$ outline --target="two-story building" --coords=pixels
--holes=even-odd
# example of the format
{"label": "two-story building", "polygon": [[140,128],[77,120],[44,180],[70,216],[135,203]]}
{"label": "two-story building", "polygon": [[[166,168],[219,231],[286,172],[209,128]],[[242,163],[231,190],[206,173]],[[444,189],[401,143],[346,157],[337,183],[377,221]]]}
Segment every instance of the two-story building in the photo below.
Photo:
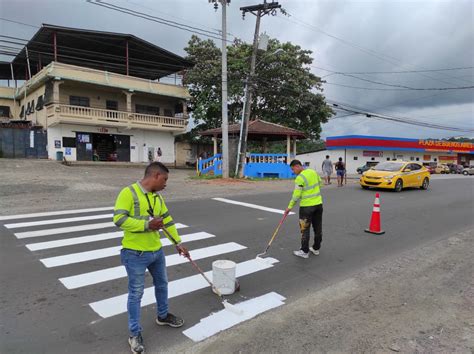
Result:
{"label": "two-story building", "polygon": [[[0,87],[0,113],[4,130],[13,125],[17,128],[23,126],[30,130],[31,139],[24,139],[25,149],[37,148],[34,131],[46,135],[45,154],[49,159],[62,159],[63,156],[72,161],[120,161],[143,162],[156,159],[160,150],[159,160],[170,164],[175,162],[174,136],[185,132],[188,124],[187,103],[189,96],[186,87],[160,82],[162,78],[189,68],[192,64],[179,56],[132,35],[84,30],[47,25],[43,25],[15,57],[12,63],[0,63],[0,79],[9,81],[11,87]],[[4,132],[0,150],[10,151]],[[23,142],[15,141],[17,146]]]}

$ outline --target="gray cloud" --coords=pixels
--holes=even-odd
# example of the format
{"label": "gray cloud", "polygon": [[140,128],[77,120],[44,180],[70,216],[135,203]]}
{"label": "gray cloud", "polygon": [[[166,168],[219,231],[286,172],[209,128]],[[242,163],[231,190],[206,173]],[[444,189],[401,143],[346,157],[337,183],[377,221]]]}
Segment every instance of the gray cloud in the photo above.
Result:
{"label": "gray cloud", "polygon": [[[291,41],[314,52],[314,65],[335,71],[351,72],[358,71],[392,71],[474,66],[474,34],[473,3],[469,0],[444,0],[355,1],[343,0],[320,1],[308,0],[279,1],[292,16],[284,20],[281,15],[263,18],[261,30],[282,41]],[[84,0],[0,0],[0,11],[4,17],[36,25],[44,23],[109,31],[131,33],[179,54],[184,54],[183,50],[191,34],[180,30],[108,10],[89,4]],[[474,90],[454,91],[370,91],[326,85],[324,93],[330,99],[351,104],[371,110],[454,126],[474,128]],[[208,29],[220,29],[220,9],[217,13],[206,0],[145,1],[137,0],[109,0],[116,4]],[[370,120],[366,118],[356,117],[335,120],[323,126],[324,136],[339,134],[366,134],[400,136],[437,137],[460,135],[455,133]],[[358,75],[364,78],[377,81],[414,87],[436,87],[469,86],[474,84],[474,70],[466,70],[411,74],[384,74]],[[249,14],[243,21],[238,7],[258,3],[254,0],[232,0],[228,10],[228,31],[249,42],[253,36],[255,17]],[[0,21],[0,31],[5,34],[26,38],[30,38],[36,29]],[[333,83],[374,88],[388,88],[339,75],[329,75],[326,80]],[[378,53],[369,54],[328,36],[305,25],[298,24],[300,20],[315,26],[356,46],[366,47]],[[312,69],[319,76],[328,75],[327,71]]]}

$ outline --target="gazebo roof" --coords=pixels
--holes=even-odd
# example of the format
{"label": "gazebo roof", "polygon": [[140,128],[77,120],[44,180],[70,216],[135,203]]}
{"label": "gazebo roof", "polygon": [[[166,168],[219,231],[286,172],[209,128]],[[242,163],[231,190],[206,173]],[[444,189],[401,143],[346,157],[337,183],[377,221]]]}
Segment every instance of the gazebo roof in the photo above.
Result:
{"label": "gazebo roof", "polygon": [[[278,124],[259,119],[249,121],[248,130],[248,140],[261,140],[265,138],[270,141],[284,140],[289,136],[298,139],[305,139],[306,135],[301,131]],[[209,136],[222,137],[222,128],[214,128],[216,129],[211,129],[198,133],[202,136]],[[240,135],[240,123],[229,125],[228,131],[230,135]]]}

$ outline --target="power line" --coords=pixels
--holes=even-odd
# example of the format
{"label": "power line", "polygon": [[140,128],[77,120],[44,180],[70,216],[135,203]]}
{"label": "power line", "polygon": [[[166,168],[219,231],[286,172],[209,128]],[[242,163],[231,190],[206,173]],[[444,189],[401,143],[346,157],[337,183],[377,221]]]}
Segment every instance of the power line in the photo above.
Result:
{"label": "power line", "polygon": [[[128,8],[115,5],[102,1],[85,0],[94,5],[100,6],[112,10],[151,21],[179,29],[211,38],[219,40],[222,40],[222,37],[218,36],[216,33],[202,29],[177,22],[168,20],[158,17],[139,12]],[[226,41],[232,43],[232,41],[228,40]]]}
{"label": "power line", "polygon": [[[325,82],[323,83],[325,84],[349,88],[366,90],[379,91],[437,91],[458,90],[473,89],[474,85],[468,86],[451,87],[433,88],[414,88],[406,86],[400,85],[396,85],[386,84],[374,82],[380,85],[384,85],[388,86],[397,87],[392,89],[388,88],[377,88],[365,87],[355,86],[335,83]],[[362,81],[368,81],[367,79]]]}
{"label": "power line", "polygon": [[445,68],[436,69],[416,70],[394,71],[377,71],[355,72],[346,72],[334,71],[327,69],[319,67],[314,66],[310,66],[317,69],[321,69],[322,70],[331,72],[333,74],[368,74],[409,74],[413,73],[434,72],[450,71],[461,70],[466,70],[473,69],[474,67],[474,66],[465,67]]}

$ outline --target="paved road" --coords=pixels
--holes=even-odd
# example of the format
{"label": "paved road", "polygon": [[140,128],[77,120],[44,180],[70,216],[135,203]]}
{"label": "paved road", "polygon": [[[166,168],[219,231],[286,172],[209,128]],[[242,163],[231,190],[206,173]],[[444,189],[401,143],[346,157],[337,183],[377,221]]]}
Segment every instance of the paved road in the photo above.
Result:
{"label": "paved road", "polygon": [[[400,193],[382,192],[382,220],[386,235],[376,236],[362,232],[367,226],[375,192],[362,190],[355,185],[325,191],[323,251],[321,255],[305,260],[294,257],[291,253],[299,244],[296,215],[290,216],[269,253],[279,262],[260,270],[253,259],[264,247],[281,215],[276,213],[208,199],[197,201],[168,203],[176,222],[183,223],[180,233],[186,238],[195,238],[187,243],[193,255],[201,257],[197,262],[208,272],[214,259],[229,259],[250,265],[249,274],[241,277],[241,292],[229,297],[230,302],[238,302],[274,291],[287,298],[286,303],[293,301],[309,291],[315,291],[348,276],[362,267],[395,255],[405,250],[442,238],[446,234],[472,228],[474,178],[434,179],[429,191],[409,190]],[[0,338],[0,351],[20,353],[57,353],[66,351],[73,353],[128,353],[126,342],[126,315],[121,298],[115,298],[126,293],[126,279],[121,272],[119,257],[115,256],[121,239],[112,233],[118,231],[110,223],[108,210],[92,212],[75,212],[67,214],[0,220],[1,291]],[[165,253],[170,257],[168,269],[170,288],[176,296],[170,300],[171,310],[185,317],[187,329],[211,313],[220,310],[221,306],[209,289],[191,289],[189,285],[195,274],[188,263],[170,265],[180,259],[173,255],[173,247],[165,247]],[[148,352],[155,348],[165,349],[181,341],[192,342],[181,333],[183,329],[158,328],[153,324],[154,306],[150,305],[142,309],[142,321]],[[244,196],[231,199],[284,210],[290,193],[272,193],[266,195]],[[102,219],[86,220],[63,220],[104,214]],[[44,212],[58,210],[53,206],[45,205]],[[43,224],[17,224],[43,221]],[[89,230],[70,229],[81,226]],[[147,287],[152,285],[148,278]]]}

